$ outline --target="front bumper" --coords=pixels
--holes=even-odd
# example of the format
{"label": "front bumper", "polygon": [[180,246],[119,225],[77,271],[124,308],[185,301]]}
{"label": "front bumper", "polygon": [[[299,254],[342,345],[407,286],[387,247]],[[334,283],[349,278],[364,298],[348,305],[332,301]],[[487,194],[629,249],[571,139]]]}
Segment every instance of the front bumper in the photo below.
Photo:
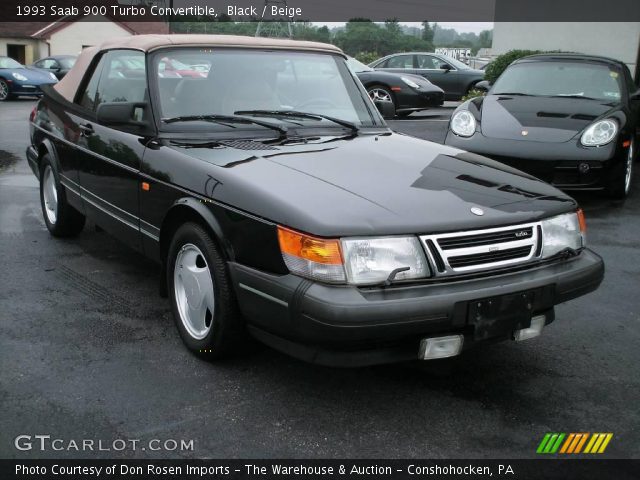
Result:
{"label": "front bumper", "polygon": [[[359,366],[417,359],[420,340],[425,337],[453,334],[465,334],[465,348],[479,341],[475,326],[468,321],[471,305],[479,300],[522,292],[535,292],[531,314],[549,313],[547,323],[553,320],[553,309],[555,305],[591,292],[598,287],[604,277],[604,263],[598,255],[587,249],[574,258],[518,271],[474,279],[435,282],[371,289],[320,284],[294,275],[272,275],[233,263],[229,265],[240,308],[254,336],[275,348],[298,358],[315,363],[333,366]],[[487,340],[502,338],[481,338]]]}
{"label": "front bumper", "polygon": [[620,142],[613,142],[602,147],[585,148],[573,141],[558,143],[551,143],[489,138],[478,132],[471,137],[466,138],[455,135],[449,131],[445,140],[445,144],[487,157],[532,175],[560,189],[567,190],[599,190],[605,188],[614,168],[617,163],[624,161],[626,153],[619,145]]}
{"label": "front bumper", "polygon": [[25,83],[26,84],[22,84],[17,82],[12,82],[10,89],[10,93],[15,96],[34,96],[38,97],[43,95],[42,86],[45,85],[52,85],[55,83],[38,85]]}
{"label": "front bumper", "polygon": [[396,95],[398,102],[397,112],[406,112],[417,111],[440,106],[444,103],[444,93],[440,90],[420,91],[406,88],[401,92],[396,92]]}

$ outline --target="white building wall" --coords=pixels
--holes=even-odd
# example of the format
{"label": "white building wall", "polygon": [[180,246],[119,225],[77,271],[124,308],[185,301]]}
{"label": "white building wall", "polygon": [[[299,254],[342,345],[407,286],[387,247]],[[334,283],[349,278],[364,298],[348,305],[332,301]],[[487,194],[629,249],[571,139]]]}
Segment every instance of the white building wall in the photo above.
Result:
{"label": "white building wall", "polygon": [[20,38],[10,38],[4,37],[0,39],[0,56],[8,56],[7,45],[12,44],[21,45],[25,45],[25,64],[30,64],[48,55],[48,46],[43,42],[36,40]]}
{"label": "white building wall", "polygon": [[126,37],[131,36],[131,33],[117,24],[110,21],[95,21],[95,17],[86,17],[88,18],[76,22],[67,24],[64,28],[52,34],[49,40],[51,55],[59,55],[68,54],[75,55],[79,54],[84,47],[97,45],[107,40],[117,37]]}
{"label": "white building wall", "polygon": [[620,60],[627,64],[634,75],[640,46],[640,22],[496,22],[494,26],[492,52],[495,56],[513,49],[550,50],[558,50],[605,56]]}

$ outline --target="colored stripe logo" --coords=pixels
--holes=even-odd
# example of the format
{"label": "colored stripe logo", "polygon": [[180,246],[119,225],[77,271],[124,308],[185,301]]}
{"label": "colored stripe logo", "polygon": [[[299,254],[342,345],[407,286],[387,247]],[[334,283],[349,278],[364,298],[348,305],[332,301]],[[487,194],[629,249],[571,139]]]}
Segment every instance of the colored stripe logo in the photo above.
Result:
{"label": "colored stripe logo", "polygon": [[535,452],[541,454],[578,454],[582,453],[589,454],[602,454],[606,449],[613,436],[613,433],[571,433],[567,434],[563,433],[546,433]]}

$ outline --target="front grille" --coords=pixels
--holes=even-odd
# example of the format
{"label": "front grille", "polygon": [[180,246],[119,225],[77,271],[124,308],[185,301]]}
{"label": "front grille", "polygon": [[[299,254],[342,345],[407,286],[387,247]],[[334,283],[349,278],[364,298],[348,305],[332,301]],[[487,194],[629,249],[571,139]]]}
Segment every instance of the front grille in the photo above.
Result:
{"label": "front grille", "polygon": [[529,224],[463,232],[429,235],[422,236],[421,239],[424,243],[426,250],[437,276],[445,276],[500,268],[504,266],[525,263],[540,257],[541,247],[541,229],[539,223]]}
{"label": "front grille", "polygon": [[523,257],[527,257],[531,253],[532,247],[530,246],[516,248],[499,251],[495,251],[481,254],[464,255],[452,257],[449,257],[449,263],[452,268],[456,268],[480,265],[490,263],[507,260],[516,259]]}
{"label": "front grille", "polygon": [[440,247],[445,250],[461,248],[482,245],[490,245],[496,243],[516,241],[526,238],[532,237],[533,233],[533,227],[528,227],[505,231],[458,237],[446,238],[439,240]]}

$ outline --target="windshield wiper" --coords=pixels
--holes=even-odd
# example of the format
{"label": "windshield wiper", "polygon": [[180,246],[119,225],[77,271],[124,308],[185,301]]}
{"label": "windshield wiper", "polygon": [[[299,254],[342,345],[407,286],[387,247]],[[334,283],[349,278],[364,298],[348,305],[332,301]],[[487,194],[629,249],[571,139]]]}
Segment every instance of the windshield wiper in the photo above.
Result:
{"label": "windshield wiper", "polygon": [[597,100],[596,98],[582,95],[578,94],[560,94],[558,95],[553,95],[552,98],[577,98],[591,100]]}
{"label": "windshield wiper", "polygon": [[281,137],[286,136],[288,131],[287,127],[280,126],[267,122],[235,115],[227,115],[210,114],[206,115],[197,115],[179,116],[167,118],[163,118],[162,121],[167,124],[179,122],[200,121],[205,121],[214,122],[222,124],[226,122],[231,123],[236,123],[253,124],[265,127],[279,132]]}
{"label": "windshield wiper", "polygon": [[356,133],[359,131],[359,127],[354,123],[334,117],[321,114],[291,110],[240,110],[233,113],[237,115],[247,115],[270,116],[278,117],[276,116],[291,117],[304,118],[318,120],[324,119],[345,127],[350,129]]}
{"label": "windshield wiper", "polygon": [[500,95],[519,96],[533,96],[533,95],[525,93],[517,92],[508,92],[502,93],[504,92],[496,93],[495,93],[491,92],[495,95]]}

